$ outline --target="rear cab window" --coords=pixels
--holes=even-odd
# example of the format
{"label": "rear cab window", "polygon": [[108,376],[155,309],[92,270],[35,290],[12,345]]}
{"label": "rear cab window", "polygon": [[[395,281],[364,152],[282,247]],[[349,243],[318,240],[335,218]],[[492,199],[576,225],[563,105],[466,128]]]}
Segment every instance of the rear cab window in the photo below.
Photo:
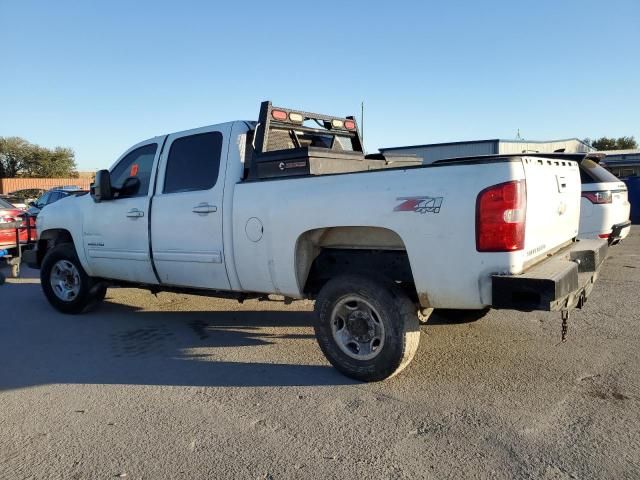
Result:
{"label": "rear cab window", "polygon": [[163,194],[208,190],[214,187],[217,182],[220,164],[220,158],[222,149],[223,135],[219,132],[209,132],[182,137],[174,140],[171,146],[168,157],[163,190]]}
{"label": "rear cab window", "polygon": [[581,184],[600,183],[620,183],[620,180],[614,175],[592,160],[588,159],[584,159],[580,164]]}

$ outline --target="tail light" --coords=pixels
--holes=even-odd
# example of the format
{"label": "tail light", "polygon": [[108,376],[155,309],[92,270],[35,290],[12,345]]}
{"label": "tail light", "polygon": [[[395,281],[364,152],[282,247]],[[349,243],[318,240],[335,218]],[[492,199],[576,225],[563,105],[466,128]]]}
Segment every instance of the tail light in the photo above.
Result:
{"label": "tail light", "polygon": [[582,197],[588,199],[591,203],[596,204],[608,204],[612,203],[612,192],[608,190],[600,191],[582,192]]}
{"label": "tail light", "polygon": [[14,218],[9,216],[3,216],[1,217],[0,218],[0,223],[12,223],[18,221]]}
{"label": "tail light", "polygon": [[489,187],[478,194],[476,205],[476,249],[480,252],[502,252],[515,251],[524,249],[525,231],[526,196],[526,186],[524,180],[507,182]]}

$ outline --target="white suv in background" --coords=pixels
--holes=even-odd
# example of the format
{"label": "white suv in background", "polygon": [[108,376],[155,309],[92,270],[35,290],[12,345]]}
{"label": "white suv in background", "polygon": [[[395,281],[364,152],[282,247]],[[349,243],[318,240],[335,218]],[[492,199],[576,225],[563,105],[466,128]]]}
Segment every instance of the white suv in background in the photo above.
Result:
{"label": "white suv in background", "polygon": [[628,201],[628,194],[626,184],[589,157],[580,162],[580,171],[582,186],[582,194],[580,212],[580,224],[578,238],[586,239],[591,238],[608,238],[610,244],[615,244],[628,235],[630,230],[630,205]]}

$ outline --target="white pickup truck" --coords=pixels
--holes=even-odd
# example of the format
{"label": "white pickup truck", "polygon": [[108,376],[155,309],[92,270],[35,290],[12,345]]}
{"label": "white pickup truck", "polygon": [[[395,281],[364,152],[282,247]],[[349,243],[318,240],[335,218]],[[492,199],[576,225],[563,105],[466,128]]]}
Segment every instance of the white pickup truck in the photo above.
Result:
{"label": "white pickup truck", "polygon": [[65,313],[80,313],[103,299],[108,286],[137,286],[155,291],[174,291],[242,299],[277,294],[289,299],[315,298],[317,341],[329,361],[345,375],[367,381],[384,379],[402,370],[411,360],[419,343],[419,313],[427,314],[433,309],[462,309],[476,313],[491,308],[568,311],[581,306],[592,287],[608,246],[604,240],[577,241],[580,201],[580,177],[576,161],[525,154],[442,161],[423,166],[406,159],[364,154],[354,117],[335,117],[275,107],[264,101],[258,121],[236,121],[151,138],[128,149],[109,170],[98,171],[90,194],[64,199],[43,209],[38,218],[38,247],[27,254],[27,263],[41,269],[41,286],[52,306]]}

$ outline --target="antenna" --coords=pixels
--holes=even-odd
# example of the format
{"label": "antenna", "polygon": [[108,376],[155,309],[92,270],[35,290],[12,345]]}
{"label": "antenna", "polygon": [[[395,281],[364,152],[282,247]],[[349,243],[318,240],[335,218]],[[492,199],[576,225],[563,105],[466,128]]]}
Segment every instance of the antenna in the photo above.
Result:
{"label": "antenna", "polygon": [[517,131],[516,140],[523,140],[523,138],[522,138],[520,133],[520,129],[518,127]]}
{"label": "antenna", "polygon": [[361,137],[363,145],[364,147],[364,101],[361,101],[361,110],[360,129]]}

